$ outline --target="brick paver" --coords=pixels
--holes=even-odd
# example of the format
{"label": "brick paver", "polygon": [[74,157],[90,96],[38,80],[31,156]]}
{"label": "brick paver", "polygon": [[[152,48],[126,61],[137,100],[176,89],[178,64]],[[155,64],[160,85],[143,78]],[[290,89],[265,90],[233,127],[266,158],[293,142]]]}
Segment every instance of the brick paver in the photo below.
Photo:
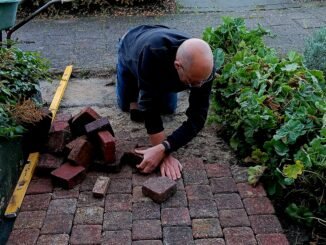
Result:
{"label": "brick paver", "polygon": [[225,239],[227,245],[243,244],[250,245],[256,245],[257,243],[253,232],[251,228],[247,227],[235,227],[233,228],[227,228],[223,229],[223,231]]}
{"label": "brick paver", "polygon": [[15,220],[14,229],[31,229],[35,228],[39,229],[42,227],[44,219],[45,219],[46,213],[45,211],[28,211],[24,212],[20,212]]}
{"label": "brick paver", "polygon": [[93,206],[91,207],[85,207],[77,208],[77,209],[74,220],[74,224],[86,225],[97,224],[102,225],[103,221],[103,215],[104,209],[101,207]]}
{"label": "brick paver", "polygon": [[58,234],[54,235],[42,235],[38,238],[37,245],[46,245],[53,244],[68,245],[69,241],[69,235],[67,234]]}
{"label": "brick paver", "polygon": [[101,244],[101,225],[78,225],[73,227],[72,232],[70,239],[70,244],[74,245],[87,244]]}
{"label": "brick paver", "polygon": [[211,218],[218,217],[217,207],[214,201],[212,200],[190,200],[189,202],[189,206],[190,214],[191,218]]}
{"label": "brick paver", "polygon": [[216,218],[212,218],[208,219],[194,219],[192,220],[192,224],[193,236],[195,239],[206,238],[222,237],[223,235],[221,227],[218,219]]}
{"label": "brick paver", "polygon": [[132,240],[150,240],[161,239],[162,237],[162,232],[161,221],[159,220],[135,220],[134,222],[133,220],[132,231]]}
{"label": "brick paver", "polygon": [[226,227],[245,226],[250,226],[250,224],[246,211],[243,209],[231,209],[229,210],[220,210],[219,213],[220,220],[222,227]]}
{"label": "brick paver", "polygon": [[73,220],[73,215],[63,214],[55,214],[53,215],[47,215],[44,221],[44,223],[41,230],[41,234],[69,234],[71,231]]}
{"label": "brick paver", "polygon": [[166,209],[162,209],[161,220],[162,218],[162,225],[165,226],[189,225],[190,227],[191,223],[189,212],[190,211],[186,208],[164,208]]}
{"label": "brick paver", "polygon": [[17,230],[13,230],[10,235],[7,242],[8,245],[25,244],[36,244],[39,234],[39,230],[37,229],[15,229]]}
{"label": "brick paver", "polygon": [[134,203],[132,207],[133,219],[133,220],[146,219],[160,219],[160,205],[151,201],[149,202],[142,202]]}
{"label": "brick paver", "polygon": [[121,230],[131,230],[132,226],[132,213],[130,212],[108,212],[104,214],[103,230],[108,230],[112,231]]}
{"label": "brick paver", "polygon": [[51,195],[50,193],[46,193],[44,194],[30,195],[26,195],[24,199],[20,210],[23,211],[34,211],[47,210],[49,203],[51,199]]}
{"label": "brick paver", "polygon": [[118,231],[105,231],[102,235],[102,245],[132,245],[131,232],[130,230],[120,230]]}

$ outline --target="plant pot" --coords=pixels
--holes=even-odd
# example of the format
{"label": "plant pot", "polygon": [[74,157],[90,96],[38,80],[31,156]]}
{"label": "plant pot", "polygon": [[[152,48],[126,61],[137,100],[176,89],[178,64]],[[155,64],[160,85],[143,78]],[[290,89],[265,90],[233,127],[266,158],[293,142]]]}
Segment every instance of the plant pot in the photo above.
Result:
{"label": "plant pot", "polygon": [[8,29],[14,25],[16,20],[16,16],[18,5],[20,1],[21,0],[0,0],[0,31],[3,30]]}

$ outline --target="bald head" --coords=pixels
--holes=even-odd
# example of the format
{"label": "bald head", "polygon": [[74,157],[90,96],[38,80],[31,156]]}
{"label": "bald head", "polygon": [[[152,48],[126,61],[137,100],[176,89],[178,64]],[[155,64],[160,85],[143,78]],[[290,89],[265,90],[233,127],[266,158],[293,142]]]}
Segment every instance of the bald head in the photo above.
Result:
{"label": "bald head", "polygon": [[178,65],[182,66],[182,67],[188,78],[194,82],[199,81],[206,80],[210,75],[213,69],[213,55],[211,49],[208,44],[204,41],[200,39],[195,38],[191,38],[183,42],[180,46],[177,51],[175,65],[178,71]]}

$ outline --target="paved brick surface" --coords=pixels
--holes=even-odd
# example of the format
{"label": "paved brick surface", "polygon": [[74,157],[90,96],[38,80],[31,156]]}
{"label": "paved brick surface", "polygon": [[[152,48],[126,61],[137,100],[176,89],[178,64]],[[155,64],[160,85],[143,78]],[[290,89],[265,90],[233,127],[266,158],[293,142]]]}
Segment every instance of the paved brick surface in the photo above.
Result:
{"label": "paved brick surface", "polygon": [[217,207],[215,202],[212,200],[190,200],[189,202],[189,206],[190,214],[191,218],[211,218],[218,217]]}
{"label": "paved brick surface", "polygon": [[14,229],[31,229],[36,228],[40,229],[42,227],[43,223],[46,213],[45,211],[27,211],[25,212],[20,212],[15,220]]}
{"label": "paved brick surface", "polygon": [[108,230],[112,231],[119,230],[131,230],[132,226],[132,221],[133,217],[132,216],[132,212],[127,212],[123,211],[125,212],[108,212],[104,214],[103,230]]}
{"label": "paved brick surface", "polygon": [[257,198],[247,198],[243,200],[244,205],[246,210],[249,215],[266,214],[271,214],[275,213],[274,208],[270,200],[266,197],[259,197]]}
{"label": "paved brick surface", "polygon": [[239,195],[240,194],[234,193],[230,193],[226,194],[218,194],[214,195],[217,206],[219,210],[226,209],[234,209],[243,208],[243,204]]}
{"label": "paved brick surface", "polygon": [[44,223],[41,230],[41,234],[70,234],[72,226],[73,220],[73,215],[63,214],[53,214],[51,215],[47,215],[44,221]]}
{"label": "paved brick surface", "polygon": [[134,222],[133,220],[132,231],[132,240],[150,240],[161,239],[162,237],[162,232],[161,221],[159,220],[135,220]]}
{"label": "paved brick surface", "polygon": [[58,234],[56,235],[42,235],[38,238],[37,245],[47,245],[51,244],[64,245],[68,245],[69,241],[69,235],[67,234]]}
{"label": "paved brick surface", "polygon": [[203,199],[201,200],[209,199],[213,199],[213,195],[211,189],[209,185],[190,185],[192,186],[187,186],[185,187],[187,195],[188,200],[198,200]]}
{"label": "paved brick surface", "polygon": [[146,219],[160,219],[160,205],[151,201],[149,202],[142,202],[134,203],[132,207],[133,219],[133,220]]}
{"label": "paved brick surface", "polygon": [[255,187],[253,187],[247,183],[240,183],[236,185],[240,194],[241,198],[257,197],[261,197],[266,196],[266,193],[263,186],[260,184],[259,184]]}
{"label": "paved brick surface", "polygon": [[223,235],[221,227],[218,219],[216,218],[212,218],[208,219],[194,219],[192,220],[192,224],[193,236],[195,239],[206,238],[223,237]]}
{"label": "paved brick surface", "polygon": [[281,245],[289,245],[289,243],[285,235],[283,234],[278,233],[275,233],[271,234],[262,234],[256,235],[256,240],[257,238],[258,245],[276,245],[274,244]]}
{"label": "paved brick surface", "polygon": [[74,220],[74,224],[79,225],[88,225],[95,224],[102,225],[103,221],[103,215],[104,209],[101,207],[91,206],[93,207],[85,207],[77,208],[77,209]]}
{"label": "paved brick surface", "polygon": [[187,170],[187,169],[182,172],[184,183],[186,186],[189,185],[207,185],[209,182],[207,176],[207,174],[205,170]]}
{"label": "paved brick surface", "polygon": [[112,194],[117,193],[125,193],[127,194],[132,193],[132,183],[131,179],[114,179],[116,180],[112,181],[111,182],[108,189],[108,193]]}
{"label": "paved brick surface", "polygon": [[16,245],[25,243],[26,244],[36,244],[39,234],[39,230],[37,229],[15,229],[17,230],[13,230],[10,235],[7,242],[8,245]]}
{"label": "paved brick surface", "polygon": [[280,223],[276,216],[274,215],[252,215],[254,216],[249,216],[249,219],[253,230],[255,234],[261,234],[274,233],[278,233],[282,232],[282,228]]}
{"label": "paved brick surface", "polygon": [[211,186],[213,194],[218,193],[226,193],[235,192],[237,191],[237,187],[235,182],[233,178],[229,177],[224,177],[222,178],[211,178],[210,181]]}
{"label": "paved brick surface", "polygon": [[208,178],[217,177],[227,177],[231,176],[231,173],[230,168],[228,164],[206,164],[205,166],[207,173]]}
{"label": "paved brick surface", "polygon": [[74,245],[75,243],[76,245],[83,244],[101,244],[101,225],[78,225],[73,227],[72,232],[70,239],[70,244]]}
{"label": "paved brick surface", "polygon": [[223,229],[223,231],[225,239],[227,245],[240,244],[253,245],[257,244],[254,234],[251,228],[247,227],[236,227],[232,228],[227,228]]}
{"label": "paved brick surface", "polygon": [[190,219],[189,210],[186,208],[164,208],[166,209],[162,209],[161,213],[162,225],[165,226],[175,226],[180,225],[180,226],[184,225],[189,226],[191,225],[191,221]]}
{"label": "paved brick surface", "polygon": [[24,199],[20,210],[23,211],[34,211],[47,210],[49,203],[51,199],[51,195],[50,193],[46,193],[44,194],[30,195],[26,195]]}
{"label": "paved brick surface", "polygon": [[220,220],[222,227],[226,227],[245,226],[250,226],[250,224],[246,211],[243,209],[233,209],[231,210],[220,210],[219,213]]}
{"label": "paved brick surface", "polygon": [[77,200],[75,199],[55,199],[57,200],[52,200],[49,205],[49,207],[47,213],[50,214],[74,214],[76,210],[77,204]]}
{"label": "paved brick surface", "polygon": [[49,178],[40,178],[38,179],[32,179],[32,180],[29,185],[27,190],[26,194],[38,194],[47,193],[51,193],[53,189],[53,185],[51,179]]}
{"label": "paved brick surface", "polygon": [[182,227],[179,226],[175,227],[164,227],[163,230],[163,243],[165,244],[184,245],[193,245],[194,243],[192,232],[192,229],[189,227]]}
{"label": "paved brick surface", "polygon": [[109,194],[106,196],[105,205],[105,211],[132,211],[132,195],[130,194]]}
{"label": "paved brick surface", "polygon": [[131,231],[129,230],[121,230],[117,231],[107,231],[103,233],[102,238],[102,245],[131,245],[132,241],[131,236]]}

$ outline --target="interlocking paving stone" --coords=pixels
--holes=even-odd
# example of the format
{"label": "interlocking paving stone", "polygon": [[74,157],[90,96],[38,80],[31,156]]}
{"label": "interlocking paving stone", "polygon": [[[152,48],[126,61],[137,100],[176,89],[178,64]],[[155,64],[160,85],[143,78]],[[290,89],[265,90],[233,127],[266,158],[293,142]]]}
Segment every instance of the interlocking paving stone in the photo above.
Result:
{"label": "interlocking paving stone", "polygon": [[214,194],[219,193],[224,193],[235,192],[237,191],[237,187],[235,181],[233,180],[234,179],[229,177],[226,177],[222,178],[211,178],[210,180],[212,191]]}
{"label": "interlocking paving stone", "polygon": [[102,224],[103,222],[103,214],[104,210],[102,207],[98,207],[94,206],[96,207],[87,207],[77,208],[77,209],[74,220],[74,224],[87,225],[98,224]]}
{"label": "interlocking paving stone", "polygon": [[235,227],[233,228],[224,228],[223,231],[226,243],[226,245],[244,244],[249,245],[256,245],[257,243],[255,239],[255,237],[251,228],[247,227]]}
{"label": "interlocking paving stone", "polygon": [[211,218],[218,217],[217,207],[215,202],[212,200],[190,200],[189,203],[190,218]]}
{"label": "interlocking paving stone", "polygon": [[289,245],[289,243],[285,235],[283,234],[277,233],[273,233],[275,234],[260,234],[256,235],[256,240],[257,238],[258,245]]}
{"label": "interlocking paving stone", "polygon": [[259,234],[276,233],[280,233],[282,232],[282,228],[280,223],[276,216],[274,215],[252,215],[254,216],[249,216],[249,219],[253,230],[255,234]]}
{"label": "interlocking paving stone", "polygon": [[112,179],[118,178],[119,179],[124,178],[128,179],[133,177],[132,170],[133,169],[129,166],[125,165],[126,166],[123,166],[121,170],[119,171],[121,172],[115,173],[109,173],[108,176],[111,180],[112,182]]}
{"label": "interlocking paving stone", "polygon": [[130,212],[108,212],[104,214],[103,230],[108,230],[112,231],[119,230],[131,230],[132,226],[132,213]]}
{"label": "interlocking paving stone", "polygon": [[202,159],[193,157],[189,158],[184,158],[180,159],[180,163],[183,165],[183,169],[186,170],[190,170],[188,169],[195,170],[204,170],[205,168],[205,164],[204,164]]}
{"label": "interlocking paving stone", "polygon": [[27,195],[25,196],[21,207],[20,211],[34,211],[47,210],[49,203],[51,199],[51,194],[49,193],[43,193],[45,194]]}
{"label": "interlocking paving stone", "polygon": [[219,213],[219,217],[222,227],[226,227],[243,226],[250,226],[250,224],[246,211],[243,209],[230,209],[228,210],[220,210]]}
{"label": "interlocking paving stone", "polygon": [[65,189],[59,188],[55,188],[54,193],[53,191],[52,198],[55,199],[68,199],[75,198],[77,199],[79,195],[79,192],[80,186],[77,186],[72,189],[67,190]]}
{"label": "interlocking paving stone", "polygon": [[173,195],[174,195],[177,190],[177,185],[175,181],[165,176],[159,176],[161,177],[157,177],[151,178],[144,182],[142,187],[142,191],[144,195],[150,197],[154,202],[158,203],[162,203],[166,200]]}
{"label": "interlocking paving stone", "polygon": [[211,218],[207,219],[194,219],[192,220],[192,224],[193,236],[195,239],[206,238],[223,237],[223,235],[221,227],[218,219],[216,218]]}
{"label": "interlocking paving stone", "polygon": [[75,199],[55,199],[50,202],[49,207],[47,213],[50,214],[74,214],[76,210],[77,204],[77,200]]}
{"label": "interlocking paving stone", "polygon": [[201,185],[209,184],[209,183],[206,171],[204,170],[200,170],[183,170],[182,172],[184,183],[186,186],[189,185]]}
{"label": "interlocking paving stone", "polygon": [[134,241],[133,240],[132,245],[161,245],[163,244],[161,240],[140,240],[138,241]]}
{"label": "interlocking paving stone", "polygon": [[93,188],[96,181],[98,177],[97,175],[90,175],[88,173],[86,177],[80,185],[80,191],[92,191]]}
{"label": "interlocking paving stone", "polygon": [[243,208],[243,204],[239,195],[240,194],[234,193],[228,193],[226,194],[216,194],[214,195],[215,199],[215,201],[219,210],[226,209],[236,209]]}
{"label": "interlocking paving stone", "polygon": [[73,227],[72,232],[70,239],[70,244],[74,244],[78,245],[83,244],[101,244],[101,229],[102,229],[101,225],[77,225]]}
{"label": "interlocking paving stone", "polygon": [[193,237],[192,233],[192,229],[189,227],[184,227],[186,226],[180,227],[163,227],[163,244],[168,245],[194,245]]}
{"label": "interlocking paving stone", "polygon": [[23,212],[19,212],[14,224],[14,229],[31,229],[36,228],[40,229],[42,226],[46,215],[46,211],[27,211]]}
{"label": "interlocking paving stone", "polygon": [[9,245],[31,244],[36,244],[39,234],[39,229],[16,229],[18,230],[13,230],[10,235],[6,244]]}
{"label": "interlocking paving stone", "polygon": [[160,219],[160,205],[156,203],[152,202],[137,202],[139,203],[134,203],[132,206],[133,220],[144,219]]}
{"label": "interlocking paving stone", "polygon": [[182,178],[178,178],[180,179],[176,180],[177,186],[177,191],[185,190],[185,188],[184,183]]}
{"label": "interlocking paving stone", "polygon": [[227,164],[206,164],[205,166],[208,178],[217,177],[227,177],[231,176],[230,166]]}
{"label": "interlocking paving stone", "polygon": [[127,194],[132,192],[132,183],[131,179],[113,179],[110,184],[109,186],[108,193],[112,194],[115,193],[127,193]]}
{"label": "interlocking paving stone", "polygon": [[133,175],[132,173],[132,183],[133,187],[138,186],[142,186],[144,182],[153,177],[157,177],[160,176],[156,173],[147,174],[147,175],[142,174],[138,173],[134,173]]}
{"label": "interlocking paving stone", "polygon": [[109,194],[106,196],[105,203],[105,212],[112,211],[132,211],[132,195],[130,194]]}
{"label": "interlocking paving stone", "polygon": [[41,234],[70,234],[71,229],[73,221],[73,215],[61,214],[55,214],[53,215],[47,215],[45,218],[43,226],[41,230]]}
{"label": "interlocking paving stone", "polygon": [[53,191],[53,187],[52,180],[49,178],[40,178],[36,179],[32,179],[28,187],[26,194],[35,194],[50,193]]}
{"label": "interlocking paving stone", "polygon": [[275,213],[274,207],[273,206],[270,200],[266,197],[259,197],[257,198],[247,198],[243,200],[244,205],[246,210],[249,215],[264,214],[271,214]]}
{"label": "interlocking paving stone", "polygon": [[184,191],[177,191],[174,195],[170,197],[164,202],[161,205],[162,208],[177,207],[186,207],[188,205],[187,201],[186,192]]}
{"label": "interlocking paving stone", "polygon": [[210,199],[211,200],[213,199],[213,195],[211,189],[209,185],[190,185],[192,186],[187,186],[185,187],[187,195],[188,200]]}
{"label": "interlocking paving stone", "polygon": [[104,207],[105,198],[98,198],[94,197],[92,192],[81,192],[79,195],[78,201],[77,203],[77,207],[82,207],[93,206]]}
{"label": "interlocking paving stone", "polygon": [[129,230],[120,230],[118,231],[105,231],[102,236],[102,245],[131,245],[131,231]]}
{"label": "interlocking paving stone", "polygon": [[162,225],[165,226],[179,226],[183,225],[190,226],[191,224],[190,216],[189,214],[189,210],[186,208],[166,208],[161,210],[161,215]]}
{"label": "interlocking paving stone", "polygon": [[231,167],[231,171],[234,179],[236,183],[248,182],[248,168],[244,167],[241,167],[236,165],[232,165]]}
{"label": "interlocking paving stone", "polygon": [[266,193],[264,188],[262,184],[259,184],[255,187],[254,187],[247,183],[238,183],[237,186],[239,193],[242,199],[243,198],[258,197],[262,197],[266,196]]}
{"label": "interlocking paving stone", "polygon": [[133,220],[132,231],[132,240],[151,240],[160,239],[162,238],[162,234],[161,221],[159,220],[135,220],[134,222]]}
{"label": "interlocking paving stone", "polygon": [[225,245],[225,243],[224,239],[220,238],[210,238],[208,239],[199,239],[195,240],[195,244],[198,245]]}
{"label": "interlocking paving stone", "polygon": [[57,234],[53,235],[41,235],[38,240],[37,243],[37,245],[47,245],[51,244],[56,245],[68,245],[69,239],[69,235],[67,234]]}
{"label": "interlocking paving stone", "polygon": [[151,201],[149,202],[153,201],[148,197],[144,196],[144,194],[142,192],[142,186],[135,186],[133,189],[132,196],[133,194],[132,198],[132,202],[134,203],[141,202],[146,202]]}

